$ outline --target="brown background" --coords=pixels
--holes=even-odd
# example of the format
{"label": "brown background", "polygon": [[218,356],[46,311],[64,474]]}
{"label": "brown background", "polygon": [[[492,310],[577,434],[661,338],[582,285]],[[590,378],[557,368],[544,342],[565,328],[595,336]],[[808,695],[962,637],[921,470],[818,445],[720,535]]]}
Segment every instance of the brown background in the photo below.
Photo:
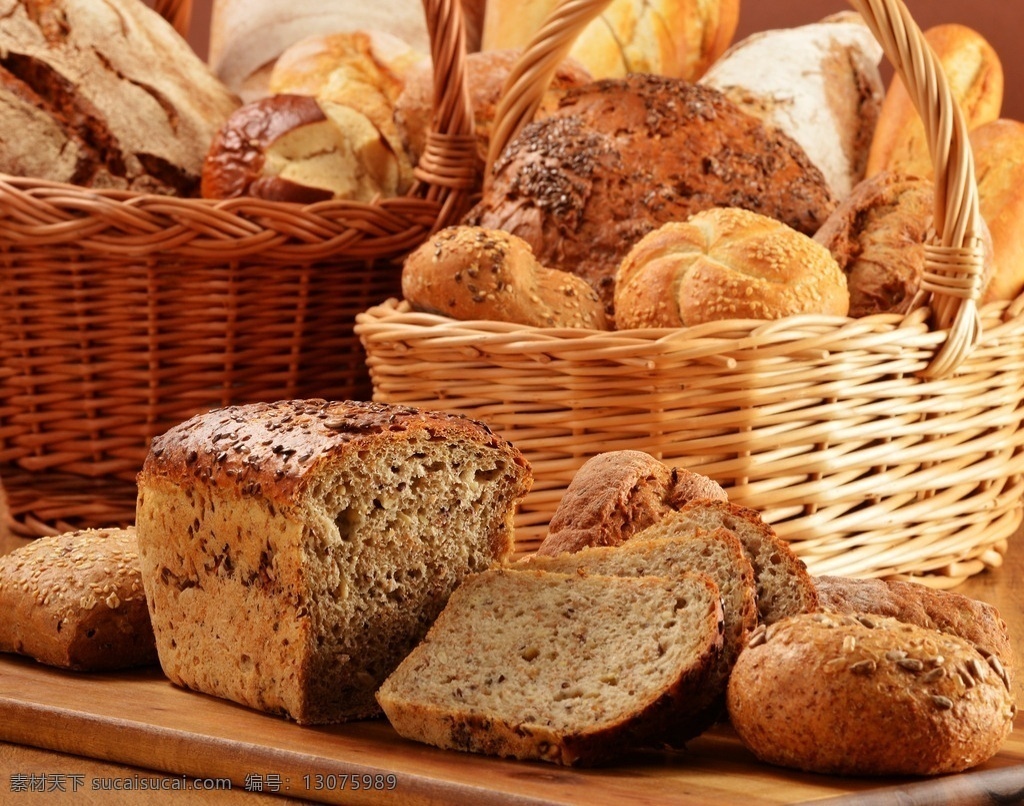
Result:
{"label": "brown background", "polygon": [[[1024,33],[1024,0],[904,0],[918,24],[923,30],[940,23],[956,22],[968,25],[981,33],[996,49],[1002,59],[1006,81],[1004,116],[1024,121],[1024,44],[1021,40]],[[759,30],[809,23],[829,14],[851,8],[847,0],[742,0],[740,24],[736,35],[737,39]],[[211,0],[193,0],[192,45],[205,58],[209,27]],[[337,0],[351,4],[366,0]]]}

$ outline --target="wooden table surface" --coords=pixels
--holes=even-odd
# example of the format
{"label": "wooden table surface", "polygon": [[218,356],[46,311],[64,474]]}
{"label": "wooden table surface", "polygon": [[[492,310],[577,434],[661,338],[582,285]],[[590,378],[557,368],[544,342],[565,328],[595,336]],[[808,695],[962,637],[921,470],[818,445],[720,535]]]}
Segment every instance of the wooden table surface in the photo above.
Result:
{"label": "wooden table surface", "polygon": [[[1000,755],[967,774],[929,779],[854,779],[798,773],[761,764],[744,749],[727,725],[718,727],[679,753],[643,753],[604,770],[571,770],[540,763],[508,761],[434,749],[400,739],[383,720],[320,728],[303,727],[229,703],[173,687],[157,669],[87,676],[51,669],[17,656],[0,655],[0,804],[135,804],[193,802],[179,787],[194,787],[195,778],[214,778],[204,785],[232,788],[203,792],[202,803],[250,806],[314,800],[325,802],[387,804],[571,804],[742,803],[746,806],[814,802],[818,804],[960,804],[1024,802],[1024,711]],[[1024,654],[1024,538],[1012,539],[1003,567],[967,580],[958,590],[997,605],[1010,627],[1018,659]],[[1024,704],[1024,674],[1016,674],[1015,691],[1018,702]],[[23,544],[18,538],[0,539],[0,554]],[[129,793],[106,790],[114,785],[132,787]],[[171,789],[154,793],[153,785]]]}

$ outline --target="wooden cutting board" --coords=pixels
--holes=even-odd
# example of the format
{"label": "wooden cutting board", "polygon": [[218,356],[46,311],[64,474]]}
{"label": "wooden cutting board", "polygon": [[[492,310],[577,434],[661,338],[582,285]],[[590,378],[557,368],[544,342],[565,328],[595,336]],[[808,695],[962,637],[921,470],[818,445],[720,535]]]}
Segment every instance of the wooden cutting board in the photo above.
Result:
{"label": "wooden cutting board", "polygon": [[1017,728],[996,758],[965,774],[928,779],[851,779],[800,773],[763,765],[747,752],[728,727],[716,728],[680,752],[650,753],[624,757],[618,766],[596,770],[566,769],[538,762],[515,762],[435,749],[403,740],[382,720],[327,727],[304,727],[227,702],[175,687],[156,669],[135,672],[85,675],[50,669],[25,658],[0,655],[0,740],[135,766],[175,776],[230,778],[235,789],[245,789],[247,781],[272,782],[281,795],[335,803],[424,805],[482,803],[513,806],[548,804],[649,804],[696,803],[791,804],[808,802],[867,805],[894,802],[940,804],[1020,802],[1024,795],[1024,720],[1018,718]]}

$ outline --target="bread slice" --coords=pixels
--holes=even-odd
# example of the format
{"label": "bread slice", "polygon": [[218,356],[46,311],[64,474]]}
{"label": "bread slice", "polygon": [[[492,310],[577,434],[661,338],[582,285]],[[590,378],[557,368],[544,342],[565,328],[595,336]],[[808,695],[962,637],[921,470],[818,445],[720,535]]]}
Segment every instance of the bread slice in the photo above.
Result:
{"label": "bread slice", "polygon": [[23,654],[45,664],[80,671],[102,671],[157,664],[157,652],[142,583],[135,529],[129,527],[86,529],[37,538],[0,558],[0,651]]}
{"label": "bread slice", "polygon": [[676,578],[692,572],[705,573],[719,588],[723,605],[723,650],[715,669],[702,692],[686,704],[686,711],[680,714],[672,738],[674,744],[697,735],[712,723],[724,706],[723,697],[732,666],[758,622],[754,571],[737,537],[725,528],[707,532],[701,529],[681,530],[674,528],[669,516],[618,547],[592,547],[554,557],[533,555],[524,558],[510,567],[574,574]]}
{"label": "bread slice", "polygon": [[253,404],[214,411],[181,424],[155,440],[138,479],[137,526],[143,575],[162,667],[174,683],[313,725],[379,715],[375,689],[421,638],[462,578],[512,554],[514,508],[530,487],[530,466],[518,451],[479,422],[462,417],[381,404],[308,400]]}
{"label": "bread slice", "polygon": [[757,597],[759,616],[762,623],[770,624],[784,617],[804,612],[816,612],[820,609],[816,587],[804,563],[761,517],[758,511],[731,503],[714,500],[691,500],[669,517],[674,528],[693,526],[709,530],[725,528],[735,533],[746,551],[754,570],[757,583]]}
{"label": "bread slice", "polygon": [[591,765],[609,761],[632,748],[657,743],[671,724],[676,707],[701,691],[722,650],[720,595],[708,577],[694,574],[673,579],[595,576],[497,568],[472,576],[456,591],[424,640],[385,682],[376,695],[388,719],[401,736],[443,748],[566,765]]}

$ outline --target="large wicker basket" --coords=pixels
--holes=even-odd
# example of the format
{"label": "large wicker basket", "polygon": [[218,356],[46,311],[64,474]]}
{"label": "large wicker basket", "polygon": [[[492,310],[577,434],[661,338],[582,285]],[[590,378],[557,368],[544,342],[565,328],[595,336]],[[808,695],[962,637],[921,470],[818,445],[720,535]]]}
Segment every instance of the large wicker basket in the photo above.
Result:
{"label": "large wicker basket", "polygon": [[[719,480],[734,502],[758,509],[815,572],[861,576],[917,576],[936,586],[948,586],[1001,561],[1009,537],[1021,523],[1024,461],[1024,300],[977,306],[981,264],[977,191],[966,129],[936,59],[900,0],[854,0],[917,103],[929,134],[938,179],[934,243],[929,246],[928,304],[905,316],[881,315],[857,319],[804,315],[773,321],[725,321],[677,330],[592,331],[543,329],[485,321],[459,321],[412,311],[394,298],[357,316],[377,399],[458,411],[484,420],[526,452],[537,480],[517,518],[518,551],[535,549],[566,486],[585,459],[604,450],[637,449]],[[531,115],[551,71],[582,25],[603,7],[604,0],[568,0],[559,7],[524,55],[500,108],[491,160]]]}
{"label": "large wicker basket", "polygon": [[[465,88],[464,38],[459,0],[424,0],[436,80],[433,133],[417,171],[417,184],[406,196],[369,203],[334,201],[305,206],[244,198],[220,202],[96,190],[0,175],[0,474],[8,493],[15,532],[34,536],[73,527],[134,522],[135,478],[153,436],[202,409],[241,402],[292,397],[369,398],[371,391],[362,348],[352,329],[356,313],[398,292],[401,258],[436,228],[455,220],[467,206],[475,184],[472,124]],[[191,4],[171,1],[156,6],[180,29],[187,28]]]}

